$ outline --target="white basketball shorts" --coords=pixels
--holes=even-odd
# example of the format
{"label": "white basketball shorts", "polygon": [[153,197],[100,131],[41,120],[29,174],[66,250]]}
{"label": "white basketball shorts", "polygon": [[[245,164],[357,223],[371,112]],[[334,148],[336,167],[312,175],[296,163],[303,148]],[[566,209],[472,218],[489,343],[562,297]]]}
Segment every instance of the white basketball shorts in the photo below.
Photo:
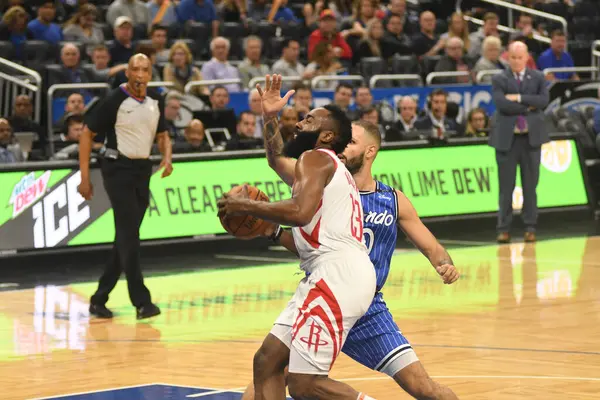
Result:
{"label": "white basketball shorts", "polygon": [[288,305],[275,322],[270,332],[290,348],[289,373],[295,373],[327,375],[337,358],[350,330],[359,318],[363,316],[372,302],[376,288],[375,270],[367,254],[360,252],[333,256],[320,256],[310,274],[301,281]]}

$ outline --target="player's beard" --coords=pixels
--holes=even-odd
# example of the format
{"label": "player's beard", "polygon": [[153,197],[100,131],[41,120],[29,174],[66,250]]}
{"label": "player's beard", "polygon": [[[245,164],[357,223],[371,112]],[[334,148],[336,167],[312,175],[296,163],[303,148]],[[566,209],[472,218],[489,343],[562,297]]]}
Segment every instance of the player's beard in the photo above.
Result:
{"label": "player's beard", "polygon": [[351,159],[348,159],[344,157],[345,159],[345,165],[348,171],[353,175],[359,172],[362,168],[364,164],[364,157],[365,153],[364,152],[359,155]]}
{"label": "player's beard", "polygon": [[285,144],[283,152],[285,156],[298,159],[305,151],[314,149],[317,143],[321,131],[300,131],[296,130],[296,137],[292,139]]}

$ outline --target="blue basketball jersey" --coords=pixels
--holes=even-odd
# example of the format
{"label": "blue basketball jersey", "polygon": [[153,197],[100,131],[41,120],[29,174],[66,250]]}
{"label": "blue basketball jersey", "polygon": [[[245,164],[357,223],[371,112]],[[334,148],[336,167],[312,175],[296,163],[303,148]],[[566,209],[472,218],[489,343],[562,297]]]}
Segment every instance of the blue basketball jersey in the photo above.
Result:
{"label": "blue basketball jersey", "polygon": [[391,259],[395,248],[397,237],[398,204],[396,191],[392,188],[376,180],[376,187],[375,191],[369,192],[360,192],[363,211],[364,240],[369,252],[369,256],[376,270],[377,284],[376,288],[378,292],[383,288],[389,274]]}

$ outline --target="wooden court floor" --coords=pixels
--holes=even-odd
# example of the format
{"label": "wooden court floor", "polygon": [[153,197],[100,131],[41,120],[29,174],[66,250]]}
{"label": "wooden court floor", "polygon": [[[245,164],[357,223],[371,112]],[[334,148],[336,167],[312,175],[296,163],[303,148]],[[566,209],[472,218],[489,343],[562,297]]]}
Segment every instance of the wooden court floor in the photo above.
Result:
{"label": "wooden court floor", "polygon": [[[411,342],[430,375],[440,382],[451,387],[461,399],[600,399],[600,237],[584,237],[539,242],[530,246],[522,243],[457,248],[450,252],[463,275],[461,280],[453,286],[444,286],[425,259],[416,252],[401,252],[394,256],[391,275],[384,290],[384,296],[401,329]],[[73,284],[68,286],[39,286],[33,289],[0,292],[0,398],[5,399],[28,399],[159,382],[187,386],[239,390],[250,381],[252,355],[293,292],[300,275],[295,264],[284,263],[229,270],[214,270],[146,278],[154,299],[163,310],[163,315],[147,322],[137,323],[128,299],[125,282],[121,280],[108,305],[119,315],[112,321],[90,320],[87,315],[88,299],[96,283]],[[331,375],[380,400],[409,398],[388,377],[368,370],[342,355],[332,370]],[[99,394],[94,399],[113,398]]]}

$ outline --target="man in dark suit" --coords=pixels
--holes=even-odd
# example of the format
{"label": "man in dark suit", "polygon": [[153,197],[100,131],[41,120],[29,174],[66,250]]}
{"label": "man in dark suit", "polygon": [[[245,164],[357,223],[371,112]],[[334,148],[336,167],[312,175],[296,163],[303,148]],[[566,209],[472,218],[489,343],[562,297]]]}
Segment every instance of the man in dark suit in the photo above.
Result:
{"label": "man in dark suit", "polygon": [[496,108],[490,141],[490,145],[496,149],[496,159],[498,167],[499,189],[499,208],[497,229],[498,233],[497,241],[503,244],[510,241],[510,228],[512,220],[512,201],[515,185],[517,164],[520,166],[523,195],[523,204],[522,217],[526,230],[524,238],[527,243],[536,241],[535,231],[537,220],[537,202],[536,187],[538,182],[541,156],[541,145],[550,141],[549,136],[544,127],[543,109],[547,106],[549,99],[546,83],[541,72],[525,68],[529,55],[527,46],[521,42],[513,42],[509,48],[509,69],[493,77],[492,84],[492,93]]}
{"label": "man in dark suit", "polygon": [[447,99],[448,93],[441,89],[434,89],[429,96],[428,105],[429,110],[427,115],[417,120],[414,124],[414,128],[419,131],[420,136],[434,138],[442,139],[448,136],[453,136],[457,135],[459,128],[458,124],[454,119],[447,117],[448,103]]}

